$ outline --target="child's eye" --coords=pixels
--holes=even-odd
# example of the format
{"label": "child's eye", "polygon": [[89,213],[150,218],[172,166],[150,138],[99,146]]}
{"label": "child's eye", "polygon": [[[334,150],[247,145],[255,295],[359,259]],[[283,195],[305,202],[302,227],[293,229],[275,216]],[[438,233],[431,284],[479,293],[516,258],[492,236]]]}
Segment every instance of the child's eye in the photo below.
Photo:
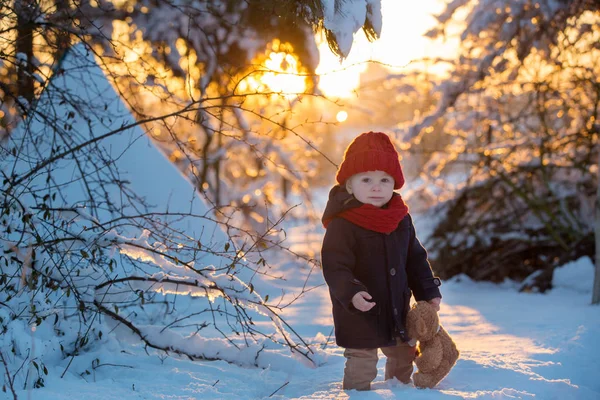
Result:
{"label": "child's eye", "polygon": [[381,182],[385,183],[389,183],[390,181],[390,179],[388,178],[383,178],[382,177]]}
{"label": "child's eye", "polygon": [[367,177],[363,178],[362,177],[362,182],[364,183],[368,183],[370,182],[370,178],[365,178]]}

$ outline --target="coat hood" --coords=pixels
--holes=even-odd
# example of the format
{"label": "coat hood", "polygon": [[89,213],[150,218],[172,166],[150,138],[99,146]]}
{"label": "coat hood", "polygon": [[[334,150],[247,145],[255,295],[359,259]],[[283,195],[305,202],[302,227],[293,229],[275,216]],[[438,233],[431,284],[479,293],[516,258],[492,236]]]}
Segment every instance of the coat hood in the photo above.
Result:
{"label": "coat hood", "polygon": [[327,220],[331,219],[343,211],[350,209],[359,207],[363,204],[359,201],[351,194],[346,191],[345,187],[336,184],[330,191],[326,207],[322,219],[323,224]]}

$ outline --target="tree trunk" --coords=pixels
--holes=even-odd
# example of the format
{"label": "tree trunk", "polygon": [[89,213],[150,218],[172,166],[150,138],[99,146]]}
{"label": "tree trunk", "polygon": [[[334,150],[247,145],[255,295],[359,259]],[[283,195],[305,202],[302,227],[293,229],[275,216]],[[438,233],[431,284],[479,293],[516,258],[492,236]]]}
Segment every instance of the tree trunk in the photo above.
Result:
{"label": "tree trunk", "polygon": [[34,59],[33,52],[33,42],[34,12],[36,8],[36,3],[32,0],[15,1],[15,9],[17,16],[17,29],[16,52],[19,57],[17,75],[17,96],[23,97],[31,104],[34,97],[33,63]]}
{"label": "tree trunk", "polygon": [[70,4],[70,0],[56,0],[55,2],[57,19],[56,23],[61,27],[56,34],[56,47],[54,57],[55,60],[61,60],[64,55],[70,46],[71,42],[71,37],[68,29],[71,28]]}
{"label": "tree trunk", "polygon": [[598,171],[598,185],[595,205],[595,272],[594,283],[592,297],[592,304],[600,304],[600,156],[599,154]]}

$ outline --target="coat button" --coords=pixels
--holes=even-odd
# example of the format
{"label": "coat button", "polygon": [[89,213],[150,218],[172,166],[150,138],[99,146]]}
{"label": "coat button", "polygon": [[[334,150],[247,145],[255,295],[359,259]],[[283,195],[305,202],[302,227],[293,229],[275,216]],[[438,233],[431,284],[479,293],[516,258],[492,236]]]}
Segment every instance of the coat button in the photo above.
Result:
{"label": "coat button", "polygon": [[393,268],[391,269],[390,270],[390,275],[395,276],[396,274],[396,270],[397,269]]}

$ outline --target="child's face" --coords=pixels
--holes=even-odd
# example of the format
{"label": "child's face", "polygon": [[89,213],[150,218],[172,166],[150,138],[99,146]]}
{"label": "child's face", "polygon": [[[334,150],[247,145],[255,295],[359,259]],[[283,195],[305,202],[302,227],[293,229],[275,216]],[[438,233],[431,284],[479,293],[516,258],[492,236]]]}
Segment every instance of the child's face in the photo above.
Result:
{"label": "child's face", "polygon": [[382,171],[370,171],[359,173],[352,176],[346,181],[346,188],[349,193],[353,194],[356,199],[363,203],[373,205],[377,207],[382,207],[391,199],[395,182],[392,176]]}

